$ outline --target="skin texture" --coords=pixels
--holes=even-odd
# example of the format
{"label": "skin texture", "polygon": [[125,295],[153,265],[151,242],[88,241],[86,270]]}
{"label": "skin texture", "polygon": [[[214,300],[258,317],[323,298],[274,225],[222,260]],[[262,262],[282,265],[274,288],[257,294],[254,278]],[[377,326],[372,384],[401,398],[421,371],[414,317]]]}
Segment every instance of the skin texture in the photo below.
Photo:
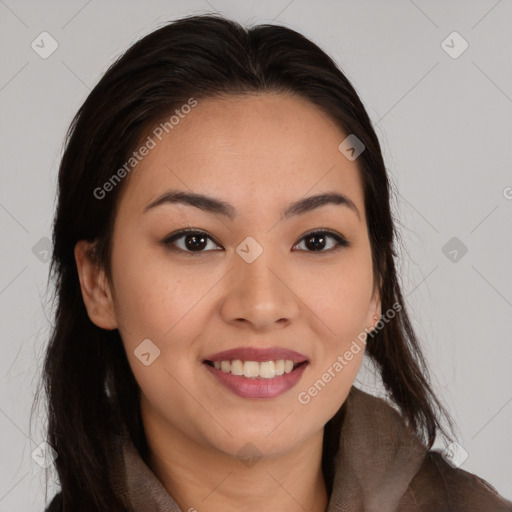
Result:
{"label": "skin texture", "polygon": [[[356,161],[349,161],[337,148],[346,136],[326,114],[304,99],[285,94],[264,94],[202,100],[143,160],[124,183],[117,210],[113,237],[112,282],[88,259],[86,242],[77,243],[75,254],[84,299],[91,321],[104,329],[119,329],[134,376],[142,390],[141,411],[151,455],[150,466],[183,511],[193,507],[199,512],[277,510],[322,512],[328,500],[321,468],[323,427],[344,402],[361,364],[363,349],[307,404],[300,403],[297,395],[311,387],[363,331],[374,327],[381,312],[380,298],[373,281],[371,253],[366,223],[362,182]],[[241,346],[290,348],[307,356],[309,363],[297,385],[276,398],[244,399],[223,388],[204,367],[203,359],[216,352]],[[185,205],[167,204],[142,212],[149,203],[171,188],[205,194],[232,204],[238,214],[233,220]],[[361,216],[345,206],[331,204],[285,220],[280,213],[290,203],[304,197],[331,191],[343,193],[355,203]],[[179,253],[162,243],[171,233],[189,227],[206,231],[211,238],[201,254],[189,255],[183,237],[173,243]],[[349,247],[340,247],[329,237],[319,253],[303,237],[308,231],[329,228],[352,242]],[[138,345],[148,337],[162,351],[148,367],[133,354]],[[254,262],[248,264],[235,250],[250,235],[264,250]],[[255,446],[263,458],[251,466],[244,465],[236,455],[247,442]]]}

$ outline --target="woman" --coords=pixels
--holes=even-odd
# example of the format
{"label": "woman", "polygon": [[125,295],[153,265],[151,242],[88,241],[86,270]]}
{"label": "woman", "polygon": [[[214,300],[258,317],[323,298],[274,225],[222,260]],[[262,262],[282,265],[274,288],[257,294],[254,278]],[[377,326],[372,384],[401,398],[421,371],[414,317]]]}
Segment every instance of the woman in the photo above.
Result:
{"label": "woman", "polygon": [[[289,29],[270,25],[246,29],[219,16],[197,16],[175,21],[144,37],[115,62],[91,93],[72,122],[60,169],[58,205],[54,224],[52,272],[57,284],[57,306],[54,332],[46,355],[44,381],[49,403],[48,442],[57,454],[55,462],[61,488],[48,511],[261,511],[512,511],[512,505],[481,479],[447,463],[440,454],[430,450],[438,433],[451,441],[442,424],[448,416],[430,388],[425,364],[405,307],[395,268],[394,227],[390,209],[389,184],[379,144],[366,112],[351,84],[325,53],[301,35]],[[353,387],[365,352],[377,366],[394,407]]]}

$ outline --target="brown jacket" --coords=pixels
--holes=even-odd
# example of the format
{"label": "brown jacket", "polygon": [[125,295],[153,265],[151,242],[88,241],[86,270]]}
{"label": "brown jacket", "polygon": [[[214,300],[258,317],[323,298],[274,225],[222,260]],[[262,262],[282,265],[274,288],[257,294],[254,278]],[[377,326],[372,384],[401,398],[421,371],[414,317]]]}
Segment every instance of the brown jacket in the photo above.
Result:
{"label": "brown jacket", "polygon": [[[353,387],[347,399],[340,439],[340,446],[335,459],[335,472],[332,491],[327,512],[512,512],[512,503],[499,496],[495,489],[478,477],[461,469],[455,469],[437,452],[427,451],[423,444],[413,435],[397,412],[383,400],[372,396]],[[121,456],[118,462],[118,480],[114,485],[129,501],[134,512],[183,512],[140,456],[129,438],[120,438]],[[59,511],[57,495],[47,512]]]}

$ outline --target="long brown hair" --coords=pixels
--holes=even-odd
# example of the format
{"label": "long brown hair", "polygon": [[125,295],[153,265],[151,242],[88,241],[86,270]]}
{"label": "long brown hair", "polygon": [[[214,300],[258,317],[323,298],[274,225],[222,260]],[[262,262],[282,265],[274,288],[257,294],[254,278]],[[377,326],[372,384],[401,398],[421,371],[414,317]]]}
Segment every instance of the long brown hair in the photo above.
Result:
{"label": "long brown hair", "polygon": [[[42,384],[47,400],[48,424],[47,441],[58,453],[55,464],[61,489],[63,509],[75,511],[106,510],[110,512],[126,510],[111,484],[112,438],[123,424],[141,454],[146,448],[139,406],[139,389],[130,368],[118,330],[103,330],[91,322],[84,307],[74,255],[74,246],[80,240],[95,241],[97,261],[110,276],[110,259],[112,232],[118,196],[123,187],[123,180],[101,199],[95,194],[130,157],[149,128],[193,97],[197,99],[267,91],[292,93],[308,100],[333,118],[344,133],[356,135],[366,147],[357,160],[364,185],[364,197],[375,279],[380,285],[383,312],[398,302],[402,307],[383,329],[368,337],[366,350],[380,372],[385,388],[408,422],[431,448],[437,432],[446,433],[440,418],[450,419],[430,387],[426,365],[407,312],[395,269],[395,228],[390,206],[390,186],[378,139],[366,111],[352,85],[330,57],[303,35],[282,26],[260,25],[248,29],[220,16],[203,15],[184,18],[167,24],[139,40],[110,67],[79,109],[68,131],[58,179],[58,200],[53,227],[53,253],[49,277],[55,284],[55,321],[44,363]],[[326,424],[323,465],[329,489],[341,422],[339,413]]]}

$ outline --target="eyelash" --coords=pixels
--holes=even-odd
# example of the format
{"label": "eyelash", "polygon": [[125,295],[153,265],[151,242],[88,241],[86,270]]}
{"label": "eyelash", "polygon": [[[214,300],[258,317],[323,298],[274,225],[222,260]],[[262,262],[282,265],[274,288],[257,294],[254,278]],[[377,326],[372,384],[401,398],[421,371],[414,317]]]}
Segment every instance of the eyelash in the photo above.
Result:
{"label": "eyelash", "polygon": [[[193,234],[196,235],[202,235],[219,245],[208,233],[199,229],[194,229],[191,228],[187,229],[181,230],[165,238],[162,243],[172,251],[192,256],[199,256],[208,252],[213,252],[210,250],[194,251],[190,251],[175,247],[173,243],[184,236]],[[351,245],[351,242],[347,240],[342,236],[329,229],[322,228],[305,233],[296,245],[300,244],[305,239],[314,235],[327,235],[332,238],[337,242],[337,246],[332,249],[315,251],[301,250],[301,251],[319,255],[325,253],[329,253],[336,252]]]}

